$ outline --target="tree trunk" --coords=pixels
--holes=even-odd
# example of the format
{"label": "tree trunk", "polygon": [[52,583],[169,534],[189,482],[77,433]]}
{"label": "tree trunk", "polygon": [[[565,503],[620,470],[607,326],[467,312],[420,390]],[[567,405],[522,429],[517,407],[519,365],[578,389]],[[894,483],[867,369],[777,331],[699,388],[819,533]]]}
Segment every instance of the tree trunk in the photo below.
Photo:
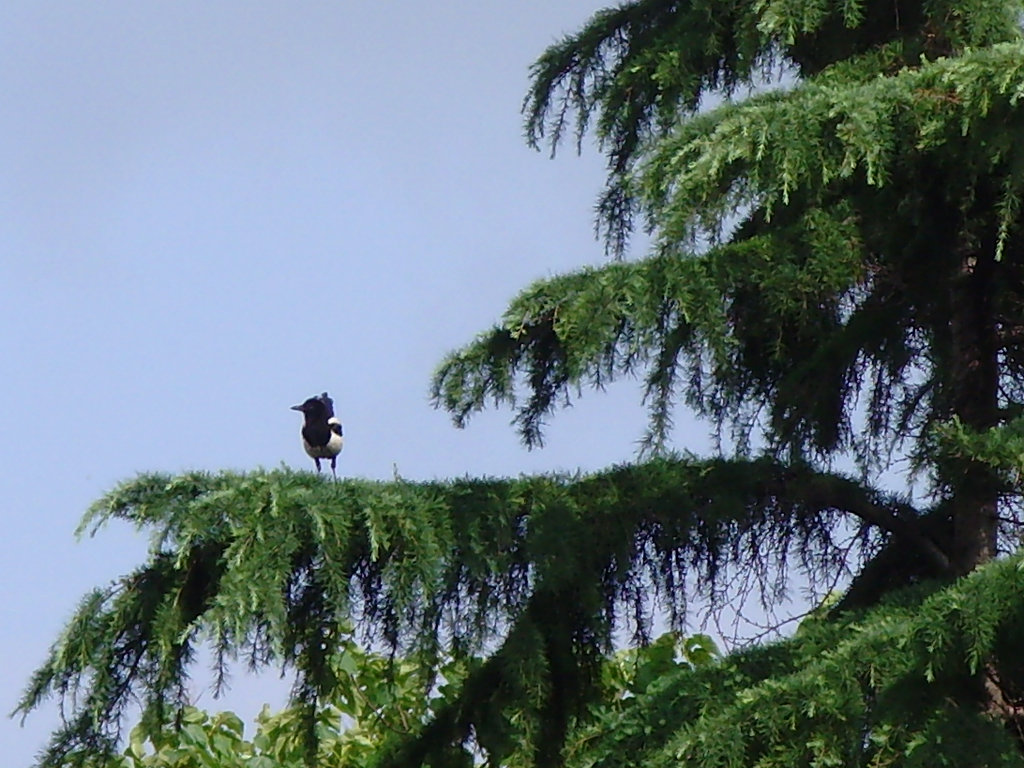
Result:
{"label": "tree trunk", "polygon": [[[994,245],[967,237],[961,241],[958,271],[951,288],[949,325],[951,362],[950,389],[952,411],[964,427],[973,432],[982,432],[998,424],[998,345],[993,310],[994,262]],[[945,467],[945,479],[952,492],[953,550],[950,554],[953,571],[962,576],[996,555],[997,505],[999,494],[998,476],[991,467],[968,458],[956,458]]]}

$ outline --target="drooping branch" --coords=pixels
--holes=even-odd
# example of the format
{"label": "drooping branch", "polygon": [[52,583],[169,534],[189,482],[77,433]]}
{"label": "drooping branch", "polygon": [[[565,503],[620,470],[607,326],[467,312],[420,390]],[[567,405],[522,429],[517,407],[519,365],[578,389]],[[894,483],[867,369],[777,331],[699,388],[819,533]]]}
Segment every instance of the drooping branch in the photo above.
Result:
{"label": "drooping branch", "polygon": [[[459,696],[445,707],[417,738],[403,743],[382,762],[382,768],[431,764],[449,749],[476,734],[482,746],[514,744],[502,705],[513,689],[525,698],[529,689],[540,698],[529,703],[543,724],[535,746],[536,766],[561,765],[559,755],[570,719],[581,714],[583,704],[592,692],[594,663],[606,649],[591,635],[579,638],[564,620],[573,612],[601,614],[600,603],[588,603],[575,585],[561,593],[550,585],[538,585],[500,649],[470,676]],[[743,466],[751,483],[746,491],[757,506],[772,507],[773,499],[820,512],[832,509],[849,514],[912,547],[929,564],[932,576],[947,575],[950,559],[920,527],[919,511],[895,498],[888,498],[849,478],[836,474],[817,472],[805,466],[793,467],[764,460]],[[530,651],[526,659],[517,657],[523,650],[522,636],[539,635],[542,652]],[[600,581],[600,572],[573,574],[582,581]],[[726,469],[724,465],[705,464],[709,476]],[[497,762],[502,756],[499,747],[489,755]],[[559,699],[563,697],[572,697],[571,704]],[[693,493],[699,497],[700,491],[694,486]],[[590,565],[600,567],[600,559]]]}
{"label": "drooping branch", "polygon": [[950,568],[950,556],[922,529],[920,512],[910,505],[895,498],[885,499],[858,482],[844,476],[803,469],[794,470],[784,468],[777,484],[769,485],[769,492],[799,500],[811,508],[837,509],[855,516],[863,522],[906,541],[931,563],[936,576],[948,573]]}
{"label": "drooping branch", "polygon": [[[880,527],[860,544],[904,530],[896,520],[903,507],[854,481],[766,458],[737,461],[664,459],[587,476],[431,483],[345,481],[329,484],[307,473],[193,474],[178,477],[144,476],[113,491],[92,509],[90,525],[121,517],[153,531],[151,561],[81,607],[18,706],[25,714],[51,695],[79,704],[51,747],[50,765],[76,746],[114,743],[125,708],[140,694],[152,713],[147,722],[164,724],[164,709],[178,707],[199,637],[213,638],[219,659],[248,656],[254,667],[281,666],[295,670],[297,704],[327,698],[344,666],[342,640],[358,620],[368,641],[384,644],[429,666],[443,655],[480,651],[501,640],[501,630],[533,615],[547,590],[573,610],[559,609],[559,621],[535,620],[551,631],[506,636],[510,654],[573,667],[609,646],[613,631],[631,619],[638,640],[644,640],[655,604],[668,607],[675,623],[684,622],[692,585],[703,586],[711,599],[728,600],[714,589],[720,573],[729,568],[745,568],[767,580],[790,560],[814,577],[840,568],[842,515],[853,511]],[[572,698],[541,705],[563,713],[572,709]]]}
{"label": "drooping branch", "polygon": [[[546,140],[554,151],[563,135],[574,132],[578,146],[592,127],[607,156],[609,177],[597,209],[608,250],[621,255],[638,218],[660,231],[670,229],[669,241],[678,233],[678,215],[652,214],[650,196],[657,197],[689,170],[711,196],[688,198],[685,218],[700,213],[713,232],[746,201],[757,206],[770,197],[786,202],[798,183],[816,184],[833,176],[848,177],[857,166],[867,166],[868,179],[878,180],[889,172],[875,161],[886,156],[893,137],[905,132],[913,147],[915,126],[887,126],[889,117],[916,112],[936,95],[954,126],[980,105],[982,114],[991,103],[972,84],[954,94],[943,94],[945,84],[930,82],[914,94],[898,93],[899,73],[911,76],[938,59],[940,70],[956,66],[956,58],[987,57],[970,50],[1019,41],[1018,21],[1004,3],[977,2],[968,13],[945,2],[923,5],[913,0],[875,0],[854,4],[791,3],[750,5],[710,0],[639,0],[599,12],[578,32],[550,47],[532,68],[532,86],[523,106],[528,141],[535,146]],[[772,103],[771,97],[751,103],[749,112],[724,109],[719,121],[730,133],[717,130],[714,120],[693,119],[703,105],[740,87],[759,88],[778,80],[783,70],[797,71],[808,82],[821,81],[822,90],[808,92],[812,101],[823,95],[828,103],[786,98],[773,104],[786,115],[758,109]],[[646,175],[653,154],[655,167],[677,151],[662,140],[681,131],[703,157],[674,157],[653,184],[635,179]],[[933,120],[925,118],[924,142],[942,134]],[[839,129],[819,142],[806,140],[819,127]],[[894,109],[884,102],[893,95],[904,102]],[[808,157],[794,156],[793,149],[808,149]],[[999,82],[1007,72],[1001,69],[989,83]],[[711,197],[731,197],[727,206]],[[754,157],[762,172],[747,165]],[[738,170],[732,181],[721,178]],[[837,147],[839,158],[827,157]]]}
{"label": "drooping branch", "polygon": [[[711,413],[725,402],[734,414],[746,412],[751,400],[761,400],[811,352],[822,347],[826,336],[842,326],[843,297],[865,281],[864,255],[849,211],[839,204],[832,210],[811,213],[767,235],[757,234],[699,255],[664,254],[633,263],[619,262],[535,283],[514,300],[506,312],[502,324],[444,361],[435,375],[432,392],[435,404],[451,412],[457,425],[463,426],[471,414],[491,402],[513,406],[522,439],[530,446],[541,443],[543,420],[581,386],[598,386],[617,377],[644,374],[651,419],[649,437],[652,446],[663,446],[678,383],[694,403]],[[847,377],[845,367],[856,363],[856,356],[838,361],[837,379]],[[783,341],[787,329],[804,329],[795,343]],[[863,332],[877,338],[876,327]]]}
{"label": "drooping branch", "polygon": [[539,723],[533,745],[534,764],[539,768],[560,765],[560,753],[571,721],[582,714],[584,704],[593,697],[600,661],[608,651],[602,638],[592,635],[574,635],[573,616],[586,611],[600,612],[599,606],[584,606],[573,591],[560,592],[554,585],[541,585],[536,589],[500,647],[470,673],[457,694],[446,702],[414,738],[400,740],[384,751],[377,768],[397,768],[443,764],[445,754],[474,738],[478,746],[486,751],[490,760],[497,764],[507,757],[509,751],[529,740],[514,720],[522,722],[527,712]]}

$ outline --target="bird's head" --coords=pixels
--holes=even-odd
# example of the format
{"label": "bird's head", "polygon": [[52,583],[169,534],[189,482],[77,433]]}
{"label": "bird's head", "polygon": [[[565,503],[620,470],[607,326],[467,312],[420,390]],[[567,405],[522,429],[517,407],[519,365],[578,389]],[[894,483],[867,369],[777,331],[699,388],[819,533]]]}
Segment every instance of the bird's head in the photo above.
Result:
{"label": "bird's head", "polygon": [[307,418],[311,417],[315,418],[321,416],[327,419],[327,408],[324,402],[320,398],[312,397],[304,401],[302,404],[291,406],[291,409],[302,412]]}

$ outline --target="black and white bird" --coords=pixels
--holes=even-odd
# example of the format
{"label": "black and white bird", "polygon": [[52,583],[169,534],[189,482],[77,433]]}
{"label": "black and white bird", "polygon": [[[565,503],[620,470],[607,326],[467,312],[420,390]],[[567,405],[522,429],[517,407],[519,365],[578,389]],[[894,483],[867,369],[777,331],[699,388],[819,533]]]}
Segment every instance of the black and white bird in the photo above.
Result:
{"label": "black and white bird", "polygon": [[304,424],[301,430],[302,443],[305,451],[314,461],[318,472],[321,471],[320,459],[330,459],[332,474],[336,477],[336,458],[343,448],[343,433],[341,421],[335,417],[333,403],[327,392],[323,392],[319,397],[311,397],[299,405],[292,406],[291,409],[302,412],[304,416]]}

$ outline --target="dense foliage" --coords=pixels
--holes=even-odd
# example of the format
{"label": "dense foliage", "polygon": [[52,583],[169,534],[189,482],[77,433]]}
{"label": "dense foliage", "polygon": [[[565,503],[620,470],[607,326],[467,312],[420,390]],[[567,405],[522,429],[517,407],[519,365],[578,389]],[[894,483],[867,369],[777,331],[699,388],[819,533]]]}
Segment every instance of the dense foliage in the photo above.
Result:
{"label": "dense foliage", "polygon": [[[383,741],[411,736],[418,725],[456,692],[468,669],[483,660],[471,659],[468,664],[442,666],[439,673],[445,682],[437,687],[431,697],[425,699],[415,666],[379,654],[367,653],[351,642],[346,652],[348,674],[333,697],[337,703],[319,708],[312,722],[300,707],[272,714],[266,706],[256,718],[257,730],[251,739],[245,738],[245,727],[240,717],[228,711],[212,715],[189,705],[181,709],[164,729],[154,732],[141,725],[132,730],[127,747],[119,754],[100,758],[88,752],[78,755],[89,768],[104,766],[108,768],[304,768],[308,757],[306,730],[311,722],[316,735],[316,765],[372,766]],[[659,679],[682,669],[694,669],[712,664],[718,655],[718,649],[706,634],[683,638],[669,632],[641,648],[618,652],[601,663],[600,682],[601,695],[590,714],[599,720],[623,711],[632,698],[643,694]],[[568,734],[567,751],[586,751],[593,730],[579,726]],[[454,750],[445,757],[445,766],[474,765],[474,755],[468,750]],[[506,759],[508,765],[529,765],[529,754],[509,754]]]}
{"label": "dense foliage", "polygon": [[[375,742],[373,764],[452,766],[475,749],[493,765],[1016,765],[1024,763],[1024,673],[1015,651],[1024,639],[1019,543],[1024,445],[1024,246],[1019,202],[1024,183],[1024,47],[1020,3],[1009,0],[764,0],[636,0],[602,12],[538,59],[526,105],[527,131],[534,145],[595,133],[608,158],[609,178],[597,211],[612,259],[606,265],[540,281],[515,298],[499,324],[444,360],[434,379],[433,396],[460,424],[489,403],[508,406],[527,445],[541,443],[545,418],[582,391],[623,375],[644,377],[650,416],[646,462],[586,476],[410,483],[330,482],[291,472],[138,477],[96,502],[85,527],[119,516],[154,532],[151,556],[135,573],[89,595],[25,693],[22,712],[54,694],[72,705],[43,762],[113,752],[126,707],[137,697],[144,703],[143,734],[158,741],[185,702],[184,678],[198,643],[209,640],[222,658],[293,669],[306,758],[316,759],[317,712],[335,703],[350,679],[351,633],[415,670],[425,702],[438,685],[448,686],[407,734]],[[602,682],[617,631],[643,645],[657,609],[682,631],[697,599],[712,607],[753,591],[770,606],[796,572],[823,594],[849,576],[849,589],[789,640],[729,655],[715,663],[677,665],[618,698]],[[722,455],[708,459],[666,454],[673,406],[682,398],[722,435]],[[628,260],[629,236],[640,225],[653,235],[653,253]],[[893,476],[920,481],[916,498],[883,490]]]}

